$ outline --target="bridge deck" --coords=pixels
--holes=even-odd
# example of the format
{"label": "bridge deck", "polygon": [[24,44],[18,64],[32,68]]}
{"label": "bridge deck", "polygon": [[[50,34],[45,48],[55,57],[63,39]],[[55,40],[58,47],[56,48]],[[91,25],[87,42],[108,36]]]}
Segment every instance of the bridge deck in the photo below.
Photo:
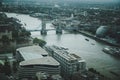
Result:
{"label": "bridge deck", "polygon": [[[31,32],[38,31],[43,31],[41,30],[27,30]],[[46,31],[57,30],[55,29],[46,29]]]}

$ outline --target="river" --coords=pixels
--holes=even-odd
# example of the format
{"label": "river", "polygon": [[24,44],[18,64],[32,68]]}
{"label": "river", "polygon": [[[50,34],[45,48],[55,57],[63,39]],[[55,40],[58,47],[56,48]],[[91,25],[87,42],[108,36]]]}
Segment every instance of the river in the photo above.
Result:
{"label": "river", "polygon": [[[92,67],[94,68],[101,73],[106,76],[110,78],[115,80],[120,80],[113,74],[109,72],[112,71],[118,74],[120,74],[120,59],[118,59],[110,55],[103,52],[102,49],[108,45],[106,45],[104,44],[96,41],[88,37],[84,36],[83,35],[78,33],[79,34],[75,34],[64,31],[62,35],[56,35],[55,31],[48,31],[46,36],[41,35],[39,31],[37,32],[31,32],[32,35],[31,35],[34,39],[35,37],[45,40],[47,43],[47,45],[54,45],[61,46],[66,48],[70,48],[68,49],[73,53],[77,54],[78,55],[84,59],[86,60],[87,66],[88,68]],[[20,20],[24,27],[28,30],[36,29],[40,29],[41,27],[41,20],[36,18],[31,17],[28,15],[22,14],[10,13],[6,13],[8,17],[14,17]],[[47,29],[53,28],[51,23],[47,23],[46,25]],[[89,41],[85,40],[86,38],[90,40]]]}

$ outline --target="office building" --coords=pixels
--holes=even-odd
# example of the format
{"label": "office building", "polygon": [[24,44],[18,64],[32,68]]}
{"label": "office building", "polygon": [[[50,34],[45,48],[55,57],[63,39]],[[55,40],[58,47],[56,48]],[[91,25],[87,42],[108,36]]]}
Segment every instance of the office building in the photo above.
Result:
{"label": "office building", "polygon": [[84,60],[80,57],[75,54],[69,53],[65,48],[54,46],[48,46],[47,45],[46,50],[48,50],[49,54],[59,62],[61,66],[61,74],[63,77],[67,77],[65,76],[70,77],[75,73],[78,72],[84,72],[86,69],[86,64],[85,60]]}
{"label": "office building", "polygon": [[49,56],[48,55],[48,54],[45,50],[38,46],[30,46],[26,47],[18,48],[16,52],[16,58],[19,63],[18,73],[19,77],[19,79],[26,78],[31,78],[35,77],[36,73],[40,72],[44,72],[50,75],[54,75],[58,74],[59,76],[60,72],[60,66],[59,62],[58,62],[53,58]]}

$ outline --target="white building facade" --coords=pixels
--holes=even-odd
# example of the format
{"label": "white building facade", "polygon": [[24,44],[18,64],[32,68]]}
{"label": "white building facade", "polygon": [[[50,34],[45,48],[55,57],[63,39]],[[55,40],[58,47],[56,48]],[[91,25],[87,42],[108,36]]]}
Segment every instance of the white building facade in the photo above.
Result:
{"label": "white building facade", "polygon": [[69,77],[73,75],[74,73],[79,72],[84,72],[86,69],[86,64],[85,60],[81,59],[82,58],[76,55],[77,54],[72,54],[67,51],[55,46],[49,46],[45,48],[50,52],[50,55],[54,58],[60,63],[61,67],[61,74],[63,77],[67,77],[65,76]]}

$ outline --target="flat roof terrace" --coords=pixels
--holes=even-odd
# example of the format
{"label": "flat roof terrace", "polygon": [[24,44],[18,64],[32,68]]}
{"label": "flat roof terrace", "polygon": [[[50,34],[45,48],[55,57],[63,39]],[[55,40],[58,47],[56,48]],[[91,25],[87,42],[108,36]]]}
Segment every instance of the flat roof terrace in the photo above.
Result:
{"label": "flat roof terrace", "polygon": [[34,59],[41,58],[48,55],[48,53],[43,49],[39,46],[33,45],[35,46],[30,46],[19,48],[16,50],[19,51],[19,52],[22,56],[24,59],[25,60],[29,60]]}
{"label": "flat roof terrace", "polygon": [[57,54],[65,59],[69,61],[77,61],[82,60],[82,58],[75,54],[71,53],[68,51],[60,48],[56,46],[49,46],[50,50],[51,49]]}
{"label": "flat roof terrace", "polygon": [[49,56],[47,57],[39,58],[25,61],[20,62],[20,66],[24,66],[33,65],[44,65],[55,66],[59,66],[60,65],[59,62],[58,62],[53,58]]}

